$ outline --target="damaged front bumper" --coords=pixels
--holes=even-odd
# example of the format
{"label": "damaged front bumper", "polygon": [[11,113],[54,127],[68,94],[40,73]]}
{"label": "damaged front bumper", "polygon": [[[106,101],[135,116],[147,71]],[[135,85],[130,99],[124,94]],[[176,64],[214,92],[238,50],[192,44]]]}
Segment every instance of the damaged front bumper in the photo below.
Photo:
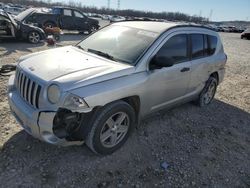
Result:
{"label": "damaged front bumper", "polygon": [[32,107],[25,102],[20,96],[17,90],[15,89],[14,84],[14,76],[13,76],[9,79],[8,90],[8,99],[11,111],[20,125],[24,128],[25,131],[34,137],[51,144],[63,146],[75,145],[79,145],[83,144],[83,141],[69,141],[64,138],[58,138],[53,132],[53,121],[56,114],[56,112],[51,112],[41,111]]}

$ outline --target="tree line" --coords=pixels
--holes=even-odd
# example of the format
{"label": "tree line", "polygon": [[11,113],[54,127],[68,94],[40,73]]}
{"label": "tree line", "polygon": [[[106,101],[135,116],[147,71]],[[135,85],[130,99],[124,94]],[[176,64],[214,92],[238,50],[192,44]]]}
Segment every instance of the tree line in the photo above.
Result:
{"label": "tree line", "polygon": [[8,3],[19,4],[28,6],[43,7],[62,6],[66,6],[79,9],[80,10],[84,12],[91,13],[101,14],[116,15],[131,17],[143,17],[159,19],[163,19],[171,21],[181,21],[199,23],[203,24],[209,22],[208,18],[206,18],[199,16],[195,15],[191,16],[190,15],[178,12],[159,12],[145,11],[141,11],[129,9],[123,10],[111,9],[104,7],[101,8],[86,6],[81,2],[79,1],[76,2],[72,0],[69,0],[68,3],[64,3],[58,2],[55,3],[50,0],[2,0],[0,1],[4,3]]}

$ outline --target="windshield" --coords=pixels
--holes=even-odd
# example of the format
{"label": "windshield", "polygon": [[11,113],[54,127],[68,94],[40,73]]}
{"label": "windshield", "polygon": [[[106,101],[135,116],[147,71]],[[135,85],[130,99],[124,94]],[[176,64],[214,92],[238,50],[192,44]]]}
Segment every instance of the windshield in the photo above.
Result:
{"label": "windshield", "polygon": [[33,8],[29,8],[31,9],[28,9],[18,14],[15,18],[16,20],[21,22],[22,21],[31,13],[35,10]]}
{"label": "windshield", "polygon": [[112,57],[113,60],[129,63],[128,64],[134,65],[137,59],[150,44],[157,38],[158,34],[150,31],[147,31],[134,28],[119,26],[113,26],[111,25],[95,33],[84,40],[78,44],[82,49],[87,50],[91,52],[95,52],[96,54],[105,56],[106,57]]}

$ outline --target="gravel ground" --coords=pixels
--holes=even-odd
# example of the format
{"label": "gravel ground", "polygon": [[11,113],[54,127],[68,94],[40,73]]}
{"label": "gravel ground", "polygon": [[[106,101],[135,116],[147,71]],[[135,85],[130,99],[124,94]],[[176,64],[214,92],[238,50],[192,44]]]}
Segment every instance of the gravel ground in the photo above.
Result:
{"label": "gravel ground", "polygon": [[[250,67],[250,41],[240,39],[240,34],[221,33],[225,50],[228,55],[227,71],[224,82],[220,85],[214,101],[210,106],[203,108],[197,107],[190,103],[165,111],[154,114],[143,121],[137,128],[129,140],[120,150],[109,156],[102,157],[94,155],[85,145],[64,148],[50,145],[39,141],[26,134],[18,125],[10,113],[6,95],[8,77],[0,77],[0,187],[125,187],[235,187],[250,187]],[[10,42],[11,43],[0,43],[0,65],[14,62],[22,55],[50,48],[44,44],[34,45]],[[60,45],[73,44],[83,37],[78,35],[66,35]]]}

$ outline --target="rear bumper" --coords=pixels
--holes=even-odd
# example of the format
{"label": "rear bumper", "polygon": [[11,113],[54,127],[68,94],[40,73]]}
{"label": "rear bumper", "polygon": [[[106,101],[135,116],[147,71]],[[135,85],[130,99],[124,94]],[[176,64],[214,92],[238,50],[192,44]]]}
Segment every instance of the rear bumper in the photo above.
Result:
{"label": "rear bumper", "polygon": [[8,99],[10,108],[12,113],[16,119],[19,124],[23,127],[25,131],[34,137],[51,144],[64,146],[71,145],[78,145],[84,143],[82,142],[72,142],[68,141],[65,139],[61,139],[55,136],[53,132],[53,121],[56,114],[56,112],[49,112],[41,111],[32,107],[23,100],[16,89],[15,90],[14,81],[14,76],[13,76],[9,78],[8,91]]}

